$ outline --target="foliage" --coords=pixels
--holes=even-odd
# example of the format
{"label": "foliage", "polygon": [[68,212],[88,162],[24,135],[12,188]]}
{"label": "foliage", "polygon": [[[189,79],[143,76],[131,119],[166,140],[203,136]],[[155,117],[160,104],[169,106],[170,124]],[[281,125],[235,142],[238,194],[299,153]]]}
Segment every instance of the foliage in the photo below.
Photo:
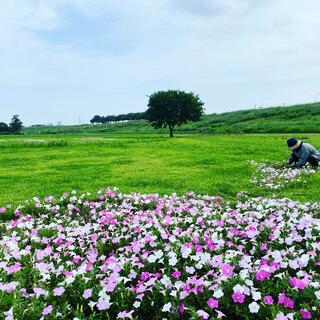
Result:
{"label": "foliage", "polygon": [[108,123],[114,123],[124,121],[141,120],[146,119],[145,114],[145,112],[141,112],[137,113],[132,113],[124,114],[120,114],[116,116],[112,115],[107,116],[103,116],[95,115],[90,121],[90,123],[95,124],[99,124],[99,123],[103,124]]}
{"label": "foliage", "polygon": [[173,137],[173,130],[175,126],[181,126],[189,121],[194,122],[200,120],[203,113],[203,106],[204,104],[196,94],[175,90],[170,90],[166,91],[160,91],[152,94],[149,98],[148,108],[146,112],[146,117],[153,127],[156,128],[168,127],[170,132],[170,137]]}
{"label": "foliage", "polygon": [[0,133],[10,133],[11,131],[9,127],[6,123],[2,122],[0,122]]}
{"label": "foliage", "polygon": [[16,134],[22,133],[21,132],[23,125],[22,121],[19,119],[19,115],[14,115],[12,118],[11,122],[9,126],[10,126],[11,132],[15,133]]}

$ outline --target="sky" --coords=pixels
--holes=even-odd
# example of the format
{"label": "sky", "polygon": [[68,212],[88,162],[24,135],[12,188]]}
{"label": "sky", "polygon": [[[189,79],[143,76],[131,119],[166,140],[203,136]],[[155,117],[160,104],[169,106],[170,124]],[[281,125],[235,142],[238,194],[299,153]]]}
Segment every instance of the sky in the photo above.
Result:
{"label": "sky", "polygon": [[54,123],[75,124],[82,122],[88,123],[94,115],[105,115],[144,111],[147,107],[148,96],[158,90],[176,89],[197,93],[205,105],[206,113],[217,113],[248,108],[261,107],[320,101],[320,1],[315,0],[86,0],[0,0],[0,121],[9,122],[13,114],[19,114],[25,125]]}

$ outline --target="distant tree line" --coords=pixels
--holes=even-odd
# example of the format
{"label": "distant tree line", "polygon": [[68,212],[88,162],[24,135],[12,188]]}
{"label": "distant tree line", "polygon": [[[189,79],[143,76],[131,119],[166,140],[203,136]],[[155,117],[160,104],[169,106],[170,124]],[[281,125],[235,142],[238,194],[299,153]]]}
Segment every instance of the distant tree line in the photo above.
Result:
{"label": "distant tree line", "polygon": [[124,121],[137,120],[144,120],[146,119],[146,115],[145,112],[140,112],[136,113],[132,113],[124,114],[114,115],[102,116],[96,115],[89,121],[93,124],[99,124],[112,123]]}
{"label": "distant tree line", "polygon": [[13,116],[9,125],[3,122],[0,122],[0,134],[20,134],[22,129],[23,125],[22,121],[19,119],[19,115],[13,115]]}

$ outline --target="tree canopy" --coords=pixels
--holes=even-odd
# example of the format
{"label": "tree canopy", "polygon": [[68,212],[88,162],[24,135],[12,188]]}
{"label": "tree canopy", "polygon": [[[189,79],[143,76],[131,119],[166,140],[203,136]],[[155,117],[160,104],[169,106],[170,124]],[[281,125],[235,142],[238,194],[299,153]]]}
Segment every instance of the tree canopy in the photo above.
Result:
{"label": "tree canopy", "polygon": [[173,130],[175,126],[179,126],[190,121],[199,121],[204,111],[203,107],[204,103],[200,100],[199,96],[191,92],[187,93],[183,91],[175,90],[170,90],[166,91],[159,91],[154,93],[149,97],[148,108],[146,112],[146,117],[149,122],[151,122],[152,126],[156,128],[169,127],[170,137],[173,137]]}
{"label": "tree canopy", "polygon": [[6,123],[2,122],[0,122],[0,133],[10,133],[10,131],[11,131],[9,127]]}
{"label": "tree canopy", "polygon": [[14,115],[11,120],[11,122],[9,125],[3,122],[0,122],[0,134],[7,134],[9,133],[20,134],[23,126],[21,120],[20,120],[18,115]]}
{"label": "tree canopy", "polygon": [[9,126],[10,126],[11,132],[18,134],[21,133],[21,132],[23,125],[22,121],[19,119],[19,115],[13,115],[11,122]]}

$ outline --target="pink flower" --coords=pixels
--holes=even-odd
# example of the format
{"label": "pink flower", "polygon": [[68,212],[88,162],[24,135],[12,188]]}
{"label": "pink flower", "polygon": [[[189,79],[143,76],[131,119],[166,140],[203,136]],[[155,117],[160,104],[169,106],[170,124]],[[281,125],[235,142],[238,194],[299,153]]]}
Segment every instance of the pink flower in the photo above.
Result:
{"label": "pink flower", "polygon": [[36,295],[38,296],[43,295],[47,295],[48,292],[45,290],[41,288],[34,288],[33,290]]}
{"label": "pink flower", "polygon": [[133,310],[129,312],[125,311],[123,311],[118,313],[117,318],[122,319],[127,319],[125,318],[132,319],[132,313],[134,312]]}
{"label": "pink flower", "polygon": [[144,281],[150,278],[151,274],[150,276],[150,273],[146,272],[142,272],[141,277],[141,281]]}
{"label": "pink flower", "polygon": [[274,320],[288,320],[288,317],[282,313],[280,311],[280,314],[279,312]]}
{"label": "pink flower", "polygon": [[97,305],[98,310],[105,310],[110,308],[110,304],[109,300],[105,300],[101,299],[101,301],[100,299]]}
{"label": "pink flower", "polygon": [[288,308],[292,309],[294,308],[294,304],[293,300],[289,299],[291,298],[286,297],[284,301],[284,306]]}
{"label": "pink flower", "polygon": [[291,278],[289,282],[291,287],[292,287],[302,290],[305,288],[306,284],[304,281],[299,279],[300,278],[294,277],[292,278]]}
{"label": "pink flower", "polygon": [[265,296],[263,302],[265,302],[263,303],[267,305],[271,305],[275,302],[274,301],[272,297],[273,296],[268,295],[270,296]]}
{"label": "pink flower", "polygon": [[18,262],[16,262],[16,263],[8,268],[8,273],[14,273],[20,270],[21,268],[21,264]]}
{"label": "pink flower", "polygon": [[3,213],[7,212],[6,211],[6,208],[2,207],[0,207],[0,214]]}
{"label": "pink flower", "polygon": [[201,241],[200,240],[199,236],[194,236],[192,240],[193,243],[197,244]]}
{"label": "pink flower", "polygon": [[207,319],[209,318],[209,314],[202,310],[198,310],[197,313],[200,319]]}
{"label": "pink flower", "polygon": [[245,299],[245,295],[240,292],[236,292],[232,294],[232,298],[234,302],[234,303],[238,303],[242,304],[243,303]]}
{"label": "pink flower", "polygon": [[301,309],[300,312],[301,317],[304,319],[312,319],[312,315],[311,315],[310,311],[309,311],[305,309]]}
{"label": "pink flower", "polygon": [[218,300],[211,298],[210,299],[209,298],[207,302],[208,306],[212,309],[215,309],[219,307],[219,303]]}
{"label": "pink flower", "polygon": [[73,263],[79,263],[81,261],[81,257],[77,256],[76,256],[74,257],[73,258]]}
{"label": "pink flower", "polygon": [[184,303],[183,305],[182,303],[179,307],[179,311],[182,315],[184,313],[185,309]]}
{"label": "pink flower", "polygon": [[266,243],[262,243],[260,247],[261,250],[267,250],[267,244]]}
{"label": "pink flower", "polygon": [[222,264],[221,266],[221,270],[223,275],[231,277],[233,273],[233,267],[229,264]]}
{"label": "pink flower", "polygon": [[48,306],[44,308],[42,314],[43,316],[47,315],[51,313],[53,309],[52,305],[48,305]]}
{"label": "pink flower", "polygon": [[92,267],[92,262],[91,264],[90,262],[86,264],[86,271],[89,271]]}
{"label": "pink flower", "polygon": [[92,295],[92,289],[86,289],[83,294],[84,295],[82,295],[84,299],[89,299]]}
{"label": "pink flower", "polygon": [[286,298],[286,295],[283,293],[281,293],[278,298],[278,304],[283,304]]}
{"label": "pink flower", "polygon": [[173,271],[175,272],[172,272],[172,277],[175,278],[179,278],[181,276],[181,272],[177,271]]}
{"label": "pink flower", "polygon": [[53,291],[53,295],[56,296],[61,296],[65,291],[66,290],[62,287],[57,287],[59,288],[55,288]]}
{"label": "pink flower", "polygon": [[263,281],[267,278],[270,277],[270,273],[264,270],[259,270],[256,274],[256,276],[255,276],[258,281]]}

